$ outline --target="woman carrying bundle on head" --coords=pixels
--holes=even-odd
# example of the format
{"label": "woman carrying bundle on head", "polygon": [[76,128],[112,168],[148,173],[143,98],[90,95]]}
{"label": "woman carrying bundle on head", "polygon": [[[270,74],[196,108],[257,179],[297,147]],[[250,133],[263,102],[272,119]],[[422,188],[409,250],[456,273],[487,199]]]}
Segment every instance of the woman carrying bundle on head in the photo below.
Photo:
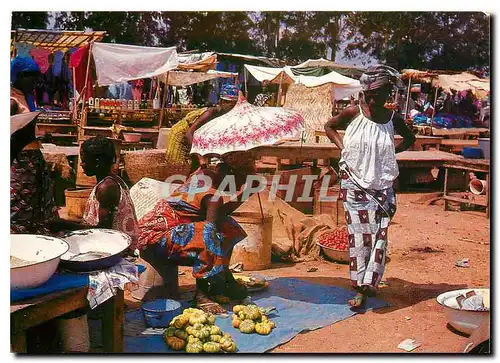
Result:
{"label": "woman carrying bundle on head", "polygon": [[[339,164],[341,179],[339,198],[343,200],[349,237],[350,269],[350,280],[357,293],[355,297],[348,302],[353,309],[362,306],[368,294],[376,290],[385,270],[388,226],[396,210],[396,202],[393,184],[399,173],[395,154],[409,148],[415,141],[415,137],[406,125],[400,114],[383,107],[395,85],[402,88],[402,83],[396,70],[388,66],[378,65],[369,68],[360,78],[363,94],[359,106],[353,106],[344,110],[338,115],[331,118],[325,125],[326,136],[342,150]],[[397,146],[394,141],[394,131],[404,138]],[[343,141],[337,130],[347,125]]]}

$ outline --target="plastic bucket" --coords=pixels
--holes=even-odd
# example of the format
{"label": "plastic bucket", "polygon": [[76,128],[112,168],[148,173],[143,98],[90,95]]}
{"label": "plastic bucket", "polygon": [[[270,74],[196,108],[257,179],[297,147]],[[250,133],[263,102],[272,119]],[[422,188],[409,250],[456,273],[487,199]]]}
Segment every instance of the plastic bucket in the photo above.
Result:
{"label": "plastic bucket", "polygon": [[247,234],[247,237],[237,244],[235,246],[231,257],[230,264],[243,263],[243,270],[248,271],[264,270],[270,267],[271,263],[272,237],[273,215],[265,215],[263,219],[260,213],[245,212],[235,212],[232,216],[241,226]]}
{"label": "plastic bucket", "polygon": [[167,327],[173,318],[181,313],[181,305],[178,301],[170,299],[160,299],[149,302],[142,304],[142,310],[145,318],[146,324],[150,327]]}
{"label": "plastic bucket", "polygon": [[481,195],[486,193],[488,186],[486,181],[485,180],[481,180],[476,178],[476,179],[471,180],[469,184],[469,188],[472,193],[476,195]]}

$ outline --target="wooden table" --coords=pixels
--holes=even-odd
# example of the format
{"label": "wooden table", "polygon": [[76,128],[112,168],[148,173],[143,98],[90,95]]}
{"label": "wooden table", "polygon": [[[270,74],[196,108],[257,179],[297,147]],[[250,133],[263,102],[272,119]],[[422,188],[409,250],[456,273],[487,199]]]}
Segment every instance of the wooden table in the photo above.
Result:
{"label": "wooden table", "polygon": [[[264,146],[256,148],[253,151],[257,157],[266,156],[275,157],[279,159],[288,159],[292,158],[297,159],[311,160],[324,159],[340,159],[340,151],[337,146],[331,143],[313,143],[286,142],[278,145]],[[426,151],[406,151],[396,154],[396,158],[400,168],[427,168],[441,167],[445,162],[460,159],[464,159],[460,156],[442,151],[436,151],[428,150]]]}
{"label": "wooden table", "polygon": [[[455,160],[444,163],[443,166],[445,169],[445,176],[443,198],[445,202],[444,210],[448,210],[448,202],[451,201],[483,206],[486,207],[486,217],[490,218],[490,184],[489,180],[490,168],[490,164],[489,160],[483,159],[465,159],[461,159]],[[465,200],[448,194],[448,170],[450,169],[465,170],[465,185],[468,186],[469,178],[468,172],[474,172],[485,173],[487,186],[486,195],[486,203],[479,200]]]}
{"label": "wooden table", "polygon": [[441,143],[443,149],[448,150],[451,152],[459,153],[462,152],[463,148],[466,147],[478,147],[479,143],[477,139],[473,140],[451,139],[444,139]]}
{"label": "wooden table", "polygon": [[[424,151],[428,147],[432,147],[439,150],[443,138],[434,136],[416,135],[416,141],[409,150],[416,151]],[[326,137],[326,131],[316,130],[315,133],[316,142],[319,143],[319,137]],[[395,135],[395,141],[399,142],[399,141],[403,139],[400,135]],[[345,130],[339,130],[338,133],[343,137]]]}
{"label": "wooden table", "polygon": [[[26,338],[26,330],[76,310],[88,308],[87,293],[87,287],[83,287],[54,293],[16,302],[11,302],[10,310],[11,344],[11,351],[18,353],[26,353],[27,349]],[[105,352],[119,353],[123,351],[123,327],[124,305],[124,293],[122,289],[117,289],[117,295],[106,302],[101,306],[104,310],[102,325],[103,347]]]}

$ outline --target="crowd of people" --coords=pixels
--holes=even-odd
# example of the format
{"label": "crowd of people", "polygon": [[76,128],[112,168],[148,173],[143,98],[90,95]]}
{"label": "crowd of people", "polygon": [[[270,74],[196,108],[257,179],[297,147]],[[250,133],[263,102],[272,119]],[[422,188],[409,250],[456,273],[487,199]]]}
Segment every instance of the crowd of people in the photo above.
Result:
{"label": "crowd of people", "polygon": [[[167,264],[190,264],[196,281],[195,305],[206,311],[221,314],[224,310],[218,302],[223,297],[238,301],[248,296],[245,286],[236,281],[229,270],[229,263],[234,246],[246,237],[246,233],[231,216],[232,212],[241,205],[243,193],[253,190],[245,178],[255,172],[255,162],[244,153],[224,155],[210,160],[190,156],[189,151],[195,130],[233,107],[239,93],[236,88],[232,92],[226,92],[219,106],[197,110],[187,114],[173,129],[166,157],[170,162],[190,165],[189,177],[171,196],[167,197],[138,222],[128,187],[124,180],[112,171],[116,158],[116,150],[111,139],[98,136],[87,140],[81,145],[80,154],[82,168],[87,175],[96,177],[97,182],[90,194],[81,224],[60,219],[54,203],[52,191],[40,145],[35,136],[36,117],[20,126],[11,120],[11,233],[56,234],[75,229],[90,228],[108,228],[122,231],[133,238],[129,253],[139,249],[141,256],[162,274]],[[395,153],[407,150],[416,140],[399,111],[387,109],[386,103],[394,89],[402,86],[398,71],[386,66],[369,67],[360,80],[363,92],[358,104],[348,107],[325,123],[327,137],[342,150],[339,165],[341,178],[339,196],[344,204],[348,231],[350,261],[349,276],[357,294],[347,302],[355,309],[363,305],[367,296],[375,292],[384,274],[387,250],[389,224],[396,211],[396,200],[393,184],[399,173]],[[17,59],[12,62],[11,116],[33,111],[32,92],[39,69],[30,59]],[[215,192],[221,181],[228,175],[234,176],[238,191],[234,199],[227,201]],[[201,175],[211,178],[212,186],[207,190],[196,181]],[[397,144],[394,140],[395,132],[404,138]],[[346,127],[345,136],[341,138],[337,130]],[[470,98],[466,98],[471,111]]]}

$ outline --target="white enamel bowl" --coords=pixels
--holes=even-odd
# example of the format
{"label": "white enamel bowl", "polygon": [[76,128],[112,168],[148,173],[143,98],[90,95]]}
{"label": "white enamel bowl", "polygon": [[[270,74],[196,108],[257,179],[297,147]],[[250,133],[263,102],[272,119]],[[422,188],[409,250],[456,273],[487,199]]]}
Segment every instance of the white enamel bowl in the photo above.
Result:
{"label": "white enamel bowl", "polygon": [[489,289],[461,289],[440,294],[437,298],[437,302],[444,307],[446,316],[449,324],[458,331],[469,335],[477,328],[490,319],[490,311],[477,311],[460,309],[456,300],[457,296],[462,295],[473,290],[477,294],[482,296],[485,292],[489,293]]}
{"label": "white enamel bowl", "polygon": [[69,247],[65,241],[57,238],[39,235],[16,234],[10,236],[10,255],[23,260],[33,262],[27,265],[11,268],[11,289],[15,290],[18,289],[35,288],[47,282],[57,269],[61,256],[68,251]]}

